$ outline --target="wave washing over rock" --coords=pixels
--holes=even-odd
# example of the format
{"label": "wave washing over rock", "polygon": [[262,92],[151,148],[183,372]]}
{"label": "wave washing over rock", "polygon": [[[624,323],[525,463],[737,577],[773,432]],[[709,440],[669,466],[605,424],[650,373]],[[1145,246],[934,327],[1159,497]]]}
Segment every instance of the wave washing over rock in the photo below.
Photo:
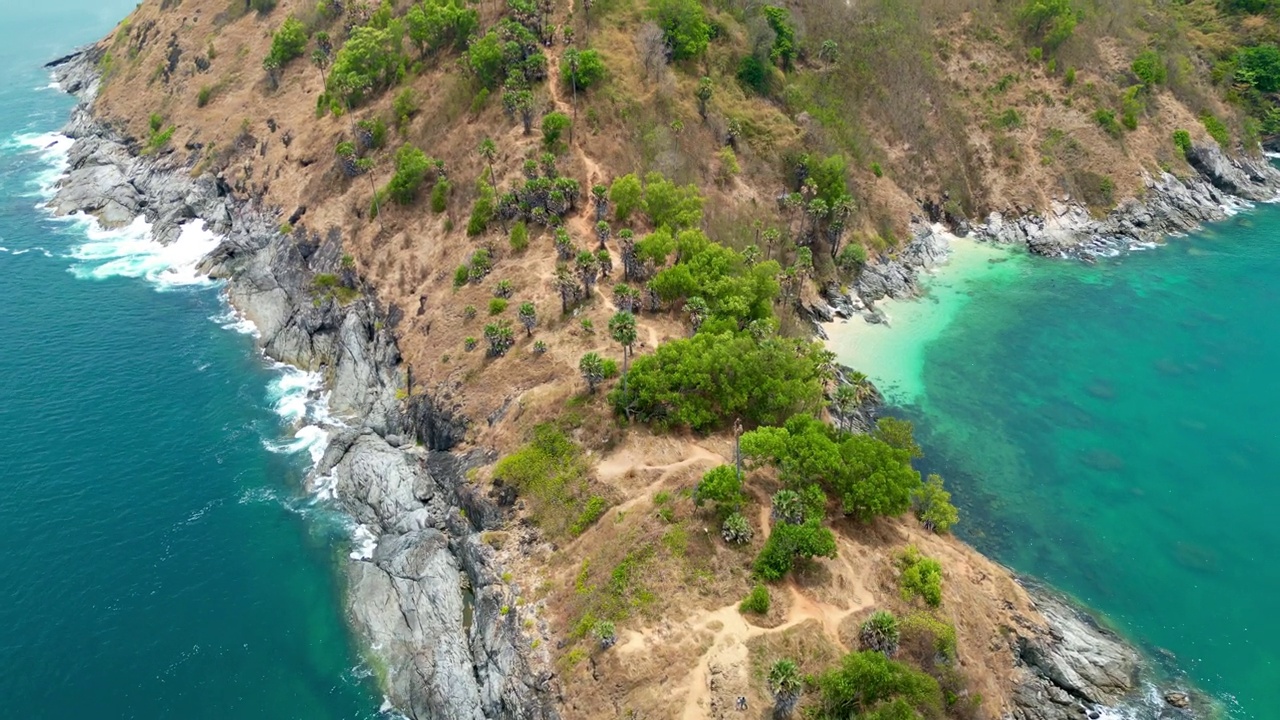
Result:
{"label": "wave washing over rock", "polygon": [[[331,297],[315,303],[314,275],[341,272],[341,233],[280,235],[273,212],[232,196],[229,188],[208,172],[195,178],[171,156],[140,157],[129,141],[93,117],[92,106],[98,87],[97,50],[89,49],[49,64],[60,87],[81,99],[63,133],[74,141],[66,146],[66,172],[47,202],[54,214],[80,219],[92,216],[102,229],[120,231],[84,245],[81,272],[132,273],[162,281],[222,280],[238,317],[219,318],[226,326],[254,334],[267,357],[294,367],[275,388],[280,411],[298,419],[316,402],[340,421],[327,431],[328,443],[300,431],[295,437],[318,459],[307,483],[327,493],[359,523],[358,544],[347,568],[349,616],[386,669],[386,689],[395,708],[413,718],[476,720],[483,718],[556,719],[553,675],[533,660],[516,613],[502,612],[514,602],[492,549],[479,536],[502,520],[500,511],[473,493],[462,475],[469,460],[448,452],[461,438],[466,422],[423,395],[400,401],[407,385],[391,328],[394,324],[367,295],[345,305]],[[193,258],[167,256],[199,250]],[[103,270],[103,261],[120,265]]]}

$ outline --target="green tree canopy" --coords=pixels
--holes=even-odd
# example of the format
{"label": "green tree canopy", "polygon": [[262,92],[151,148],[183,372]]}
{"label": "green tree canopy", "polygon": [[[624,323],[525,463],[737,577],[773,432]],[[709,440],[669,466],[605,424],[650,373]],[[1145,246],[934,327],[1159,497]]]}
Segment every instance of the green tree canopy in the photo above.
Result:
{"label": "green tree canopy", "polygon": [[[823,718],[866,718],[868,713],[878,713],[877,717],[890,718],[904,717],[912,718],[922,714],[926,717],[941,717],[943,712],[943,693],[937,681],[928,675],[899,662],[892,661],[879,652],[868,650],[846,654],[839,666],[819,676],[815,682],[820,693]],[[883,713],[895,705],[903,706],[911,714]]]}
{"label": "green tree canopy", "polygon": [[1273,44],[1264,44],[1256,46],[1240,48],[1236,54],[1236,80],[1249,85],[1264,93],[1280,92],[1280,48]]}
{"label": "green tree canopy", "polygon": [[650,172],[645,176],[644,199],[644,210],[654,227],[668,227],[674,232],[684,229],[696,227],[701,223],[704,200],[694,184],[679,186],[663,177],[660,173]]}
{"label": "green tree canopy", "polygon": [[620,412],[630,409],[632,416],[661,427],[686,427],[706,432],[739,417],[753,424],[777,423],[795,413],[816,410],[822,397],[821,355],[822,345],[772,336],[758,342],[748,332],[701,332],[691,338],[662,344],[654,354],[637,357],[628,375],[625,392],[618,390],[610,397]]}
{"label": "green tree canopy", "polygon": [[707,472],[695,488],[693,498],[695,505],[700,507],[709,502],[713,504],[718,514],[726,515],[740,509],[744,500],[741,480],[735,468],[730,465],[721,465]]}
{"label": "green tree canopy", "polygon": [[836,545],[833,533],[822,524],[821,520],[815,518],[798,525],[786,523],[775,524],[769,537],[754,563],[754,570],[760,577],[768,581],[779,581],[791,570],[797,560],[807,560],[817,557],[836,557]]}
{"label": "green tree canopy", "polygon": [[1037,39],[1047,49],[1055,48],[1071,36],[1078,21],[1077,11],[1072,7],[1070,0],[1026,0],[1019,12],[1019,17],[1033,38]]}
{"label": "green tree canopy", "polygon": [[705,52],[711,37],[711,26],[707,19],[705,10],[699,0],[649,0],[649,15],[662,30],[667,44],[670,48],[674,59],[679,60],[697,57]]}
{"label": "green tree canopy", "polygon": [[464,49],[469,37],[478,25],[478,15],[476,10],[464,7],[461,0],[424,0],[411,6],[405,17],[409,38],[418,48],[422,55],[451,46],[459,50]]}
{"label": "green tree canopy", "polygon": [[264,64],[274,63],[275,67],[280,67],[292,60],[304,54],[308,40],[308,36],[304,25],[294,17],[290,16],[285,20],[277,31],[273,34],[271,48]]}
{"label": "green tree canopy", "polygon": [[389,27],[380,29],[370,25],[355,27],[337,55],[328,79],[329,89],[341,97],[351,106],[358,105],[369,93],[381,91],[398,83],[406,71],[406,61],[401,52],[402,29],[398,22],[392,22]]}
{"label": "green tree canopy", "polygon": [[575,87],[579,90],[585,90],[598,84],[604,79],[606,70],[604,64],[597,51],[593,49],[579,51],[573,48],[568,48],[561,60],[561,69],[562,79],[565,85],[571,88]]}
{"label": "green tree canopy", "polygon": [[690,230],[680,234],[684,242],[676,242],[688,249],[702,247],[691,256],[674,266],[661,271],[652,279],[651,286],[664,301],[671,301],[699,296],[705,300],[713,318],[733,321],[735,330],[743,328],[751,321],[772,317],[772,303],[779,289],[776,278],[781,269],[775,260],[752,265],[747,264],[739,252],[715,243],[710,243],[700,231]]}

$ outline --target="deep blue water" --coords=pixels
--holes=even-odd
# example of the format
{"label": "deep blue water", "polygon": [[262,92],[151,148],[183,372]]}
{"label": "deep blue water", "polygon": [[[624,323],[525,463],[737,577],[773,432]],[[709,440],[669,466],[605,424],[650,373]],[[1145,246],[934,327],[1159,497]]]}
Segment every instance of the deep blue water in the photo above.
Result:
{"label": "deep blue water", "polygon": [[310,379],[271,368],[254,350],[252,337],[232,331],[217,288],[172,270],[207,241],[194,232],[182,250],[159,253],[138,231],[88,236],[83,223],[52,220],[37,209],[41,175],[47,180],[55,158],[40,135],[59,129],[73,103],[47,86],[41,64],[103,34],[134,5],[120,0],[61,0],[57,3],[9,3],[0,30],[0,402],[0,698],[0,716],[8,718],[367,718],[376,716],[381,699],[344,623],[337,565],[347,550],[348,531],[341,519],[304,495],[299,484],[310,457],[282,415],[305,418],[303,392]]}

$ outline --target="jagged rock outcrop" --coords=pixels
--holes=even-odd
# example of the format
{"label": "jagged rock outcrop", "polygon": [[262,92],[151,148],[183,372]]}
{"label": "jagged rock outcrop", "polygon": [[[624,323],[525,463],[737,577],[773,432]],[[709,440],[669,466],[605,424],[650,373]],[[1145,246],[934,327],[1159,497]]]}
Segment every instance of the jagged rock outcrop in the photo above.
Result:
{"label": "jagged rock outcrop", "polygon": [[[104,225],[121,225],[142,213],[161,244],[177,240],[184,225],[196,219],[226,237],[198,269],[224,281],[231,304],[258,327],[260,345],[268,357],[325,375],[331,411],[348,425],[333,431],[331,441],[308,482],[333,488],[336,499],[377,541],[371,556],[348,564],[350,617],[386,668],[385,689],[399,710],[421,720],[556,719],[551,673],[535,669],[513,606],[514,599],[492,552],[480,535],[501,519],[501,512],[469,488],[463,472],[465,463],[447,453],[462,438],[466,421],[432,398],[411,398],[404,413],[399,398],[407,386],[398,348],[381,311],[341,262],[341,233],[280,235],[275,215],[233,195],[224,183],[208,173],[195,178],[171,156],[139,156],[131,142],[92,117],[92,103],[97,91],[96,52],[92,50],[51,63],[61,85],[82,99],[65,131],[74,139],[67,173],[49,206],[57,213],[94,213]],[[317,274],[339,277],[338,291],[333,283],[317,284]],[[426,447],[403,447],[407,436],[416,436]]]}

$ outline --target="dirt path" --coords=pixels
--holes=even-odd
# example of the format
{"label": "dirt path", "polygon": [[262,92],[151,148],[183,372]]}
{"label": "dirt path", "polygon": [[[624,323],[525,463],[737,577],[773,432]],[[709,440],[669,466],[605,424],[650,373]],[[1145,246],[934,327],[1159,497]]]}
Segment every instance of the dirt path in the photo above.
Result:
{"label": "dirt path", "polygon": [[662,465],[638,464],[642,459],[637,457],[631,452],[622,452],[603,461],[597,466],[597,475],[599,479],[606,482],[618,479],[630,471],[642,472],[660,470],[661,474],[639,491],[626,491],[630,498],[615,509],[624,513],[641,502],[648,500],[672,474],[695,464],[704,463],[714,466],[725,462],[723,457],[696,444],[689,443],[689,456],[678,461]]}

